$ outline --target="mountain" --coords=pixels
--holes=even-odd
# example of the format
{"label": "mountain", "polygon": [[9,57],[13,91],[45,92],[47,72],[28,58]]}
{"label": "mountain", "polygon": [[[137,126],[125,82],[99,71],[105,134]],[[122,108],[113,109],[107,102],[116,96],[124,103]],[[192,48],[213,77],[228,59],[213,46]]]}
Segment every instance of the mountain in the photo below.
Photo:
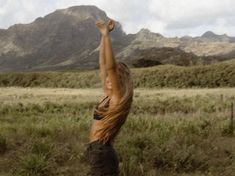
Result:
{"label": "mountain", "polygon": [[132,64],[136,67],[145,67],[157,65],[166,64],[171,64],[181,66],[189,66],[205,64],[209,64],[220,61],[222,60],[218,57],[214,56],[206,56],[208,57],[202,56],[196,56],[195,54],[191,53],[187,53],[178,48],[164,47],[162,48],[155,48],[139,49],[135,50],[134,54],[132,56]]}
{"label": "mountain", "polygon": [[208,31],[204,33],[204,34],[200,37],[209,41],[220,42],[228,42],[232,43],[235,42],[235,37],[229,37],[229,36],[225,34],[221,35],[218,35],[214,33],[212,31]]}
{"label": "mountain", "polygon": [[[136,50],[142,50],[152,48],[165,48],[163,47],[170,48],[177,48],[186,53],[191,53],[198,57],[199,60],[203,58],[203,63],[207,63],[219,61],[229,59],[234,58],[235,48],[235,42],[233,42],[231,37],[227,40],[223,39],[221,35],[210,35],[209,36],[210,32],[206,32],[203,36],[199,37],[193,37],[187,36],[179,38],[177,37],[171,38],[167,38],[157,33],[152,32],[147,29],[141,29],[138,33],[129,35],[126,36],[132,39],[130,41],[117,55],[117,57],[124,61],[136,54]],[[178,54],[173,52],[172,57],[175,53],[176,55]],[[212,60],[214,57],[215,61]],[[162,51],[163,54],[164,49]]]}
{"label": "mountain", "polygon": [[212,31],[208,31],[204,33],[201,37],[203,39],[207,39],[208,41],[221,42],[230,42],[230,36],[229,38],[226,34],[220,35],[218,35],[212,32]]}
{"label": "mountain", "polygon": [[[40,17],[31,23],[27,24],[16,24],[6,29],[0,29],[0,71],[38,70],[54,70],[63,69],[86,68],[98,68],[98,50],[100,38],[99,32],[96,28],[95,23],[97,19],[107,20],[109,18],[105,12],[94,6],[74,6],[69,8],[57,10],[49,14],[44,17]],[[178,37],[168,38],[158,33],[154,33],[147,29],[142,29],[136,34],[127,34],[123,31],[120,23],[116,22],[115,30],[111,32],[111,37],[113,44],[113,48],[117,59],[133,65],[140,59],[150,63],[163,64],[168,63],[182,65],[188,65],[202,63],[208,64],[219,61],[234,58],[235,50],[235,39],[226,35],[217,35],[209,31],[205,33],[200,37],[193,37],[187,36],[179,38]]]}
{"label": "mountain", "polygon": [[[92,56],[94,50],[98,47],[100,34],[99,33],[95,26],[95,21],[98,19],[102,19],[107,20],[108,18],[103,11],[94,6],[76,6],[66,9],[58,10],[42,18],[38,18],[33,22],[29,24],[17,24],[10,27],[9,29],[0,31],[0,70],[13,70],[36,69],[58,68],[72,65],[73,67],[82,65],[84,67],[89,67],[94,64],[92,58],[87,56]],[[115,29],[112,33],[112,38],[116,41],[121,40],[125,35],[118,22]]]}

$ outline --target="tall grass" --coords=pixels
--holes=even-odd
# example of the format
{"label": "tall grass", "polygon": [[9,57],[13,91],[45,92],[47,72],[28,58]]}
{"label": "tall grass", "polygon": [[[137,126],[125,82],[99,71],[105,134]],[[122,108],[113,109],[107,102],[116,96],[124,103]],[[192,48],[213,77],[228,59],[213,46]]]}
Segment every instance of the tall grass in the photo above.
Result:
{"label": "tall grass", "polygon": [[[139,176],[174,175],[178,176],[195,175],[203,176],[206,175],[219,175],[232,176],[235,171],[235,144],[234,137],[225,135],[224,132],[228,127],[230,111],[228,102],[234,101],[234,91],[228,94],[224,93],[222,97],[226,97],[226,101],[221,101],[220,94],[211,93],[209,88],[208,93],[191,96],[169,96],[170,91],[159,95],[154,90],[149,90],[150,96],[146,96],[146,90],[137,90],[134,98],[133,107],[127,120],[115,141],[114,146],[117,151],[120,163],[120,176],[130,176],[134,175]],[[28,102],[28,95],[18,103],[5,103],[0,105],[0,175],[43,176],[60,176],[64,175],[69,176],[85,176],[89,169],[86,152],[86,145],[88,142],[89,130],[91,122],[93,109],[98,100],[95,99],[87,101],[75,101],[73,96],[69,97],[70,102],[65,92],[64,96],[65,101],[61,100],[60,102],[48,99],[43,102]],[[30,98],[35,99],[34,94]],[[97,94],[97,98],[101,95]]]}

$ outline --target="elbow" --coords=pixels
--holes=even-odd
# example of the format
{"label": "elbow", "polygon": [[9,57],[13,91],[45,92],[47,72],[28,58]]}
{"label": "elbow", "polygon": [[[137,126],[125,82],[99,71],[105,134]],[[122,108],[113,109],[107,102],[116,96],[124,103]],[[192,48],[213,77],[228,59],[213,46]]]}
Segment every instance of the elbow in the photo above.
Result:
{"label": "elbow", "polygon": [[106,71],[113,70],[117,69],[116,68],[116,63],[114,61],[113,64],[109,65],[106,65],[105,69],[106,67]]}

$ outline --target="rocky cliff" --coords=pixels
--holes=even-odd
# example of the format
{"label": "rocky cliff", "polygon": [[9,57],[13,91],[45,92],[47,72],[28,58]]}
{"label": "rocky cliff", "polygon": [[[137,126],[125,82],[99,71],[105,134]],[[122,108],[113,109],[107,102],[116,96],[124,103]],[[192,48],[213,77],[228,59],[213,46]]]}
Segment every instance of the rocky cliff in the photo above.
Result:
{"label": "rocky cliff", "polygon": [[[108,18],[105,12],[94,6],[76,6],[64,9],[57,10],[49,14],[44,17],[40,17],[31,23],[27,24],[16,24],[5,30],[0,28],[0,71],[36,70],[52,70],[78,68],[97,68],[98,64],[98,49],[100,37],[99,31],[96,29],[95,22],[98,19],[108,20]],[[234,57],[235,53],[235,39],[226,35],[217,35],[209,31],[199,37],[191,37],[187,36],[180,38],[166,38],[160,34],[151,32],[147,29],[143,29],[135,34],[126,34],[122,29],[121,25],[117,21],[115,30],[111,34],[115,54],[117,58],[131,64],[139,58],[143,59],[148,56],[149,50],[151,54],[151,60],[155,60],[164,63],[183,63],[187,60],[185,65],[196,64],[198,58],[206,60],[206,63],[228,59]],[[163,48],[176,48],[169,51],[172,56],[177,56],[177,61],[172,57],[168,60],[159,60],[159,52],[164,56],[164,52],[168,50]],[[213,59],[208,59],[208,56],[217,56]],[[221,55],[220,59],[216,58]],[[184,56],[181,61],[181,56]],[[179,56],[179,49],[181,54]]]}

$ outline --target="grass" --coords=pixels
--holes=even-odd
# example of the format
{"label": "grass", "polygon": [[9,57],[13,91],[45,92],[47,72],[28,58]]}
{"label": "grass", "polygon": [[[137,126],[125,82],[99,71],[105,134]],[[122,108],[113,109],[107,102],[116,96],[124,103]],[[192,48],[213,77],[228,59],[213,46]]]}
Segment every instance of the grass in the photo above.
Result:
{"label": "grass", "polygon": [[[235,87],[235,63],[233,58],[233,60],[221,62],[209,65],[195,66],[185,67],[181,66],[169,65],[162,65],[146,68],[133,68],[131,69],[133,77],[134,83],[135,88],[179,88],[204,88],[227,87]],[[0,74],[0,87],[20,86],[21,87],[39,87],[72,88],[97,88],[101,87],[98,70],[86,71],[81,71],[77,70],[77,71],[37,72],[25,72],[3,73]]]}
{"label": "grass", "polygon": [[[230,103],[235,100],[235,88],[199,89],[146,89],[142,88],[135,90],[133,106],[130,114],[115,142],[114,146],[117,151],[120,163],[120,176],[154,176],[159,175],[174,176],[215,176],[219,175],[232,176],[235,171],[235,137],[226,133],[229,127]],[[102,97],[102,90],[98,89],[32,88],[9,87],[0,89],[0,101],[3,102],[0,107],[0,175],[23,176],[76,176],[84,176],[89,170],[85,149],[88,139],[93,109],[98,100]]]}

